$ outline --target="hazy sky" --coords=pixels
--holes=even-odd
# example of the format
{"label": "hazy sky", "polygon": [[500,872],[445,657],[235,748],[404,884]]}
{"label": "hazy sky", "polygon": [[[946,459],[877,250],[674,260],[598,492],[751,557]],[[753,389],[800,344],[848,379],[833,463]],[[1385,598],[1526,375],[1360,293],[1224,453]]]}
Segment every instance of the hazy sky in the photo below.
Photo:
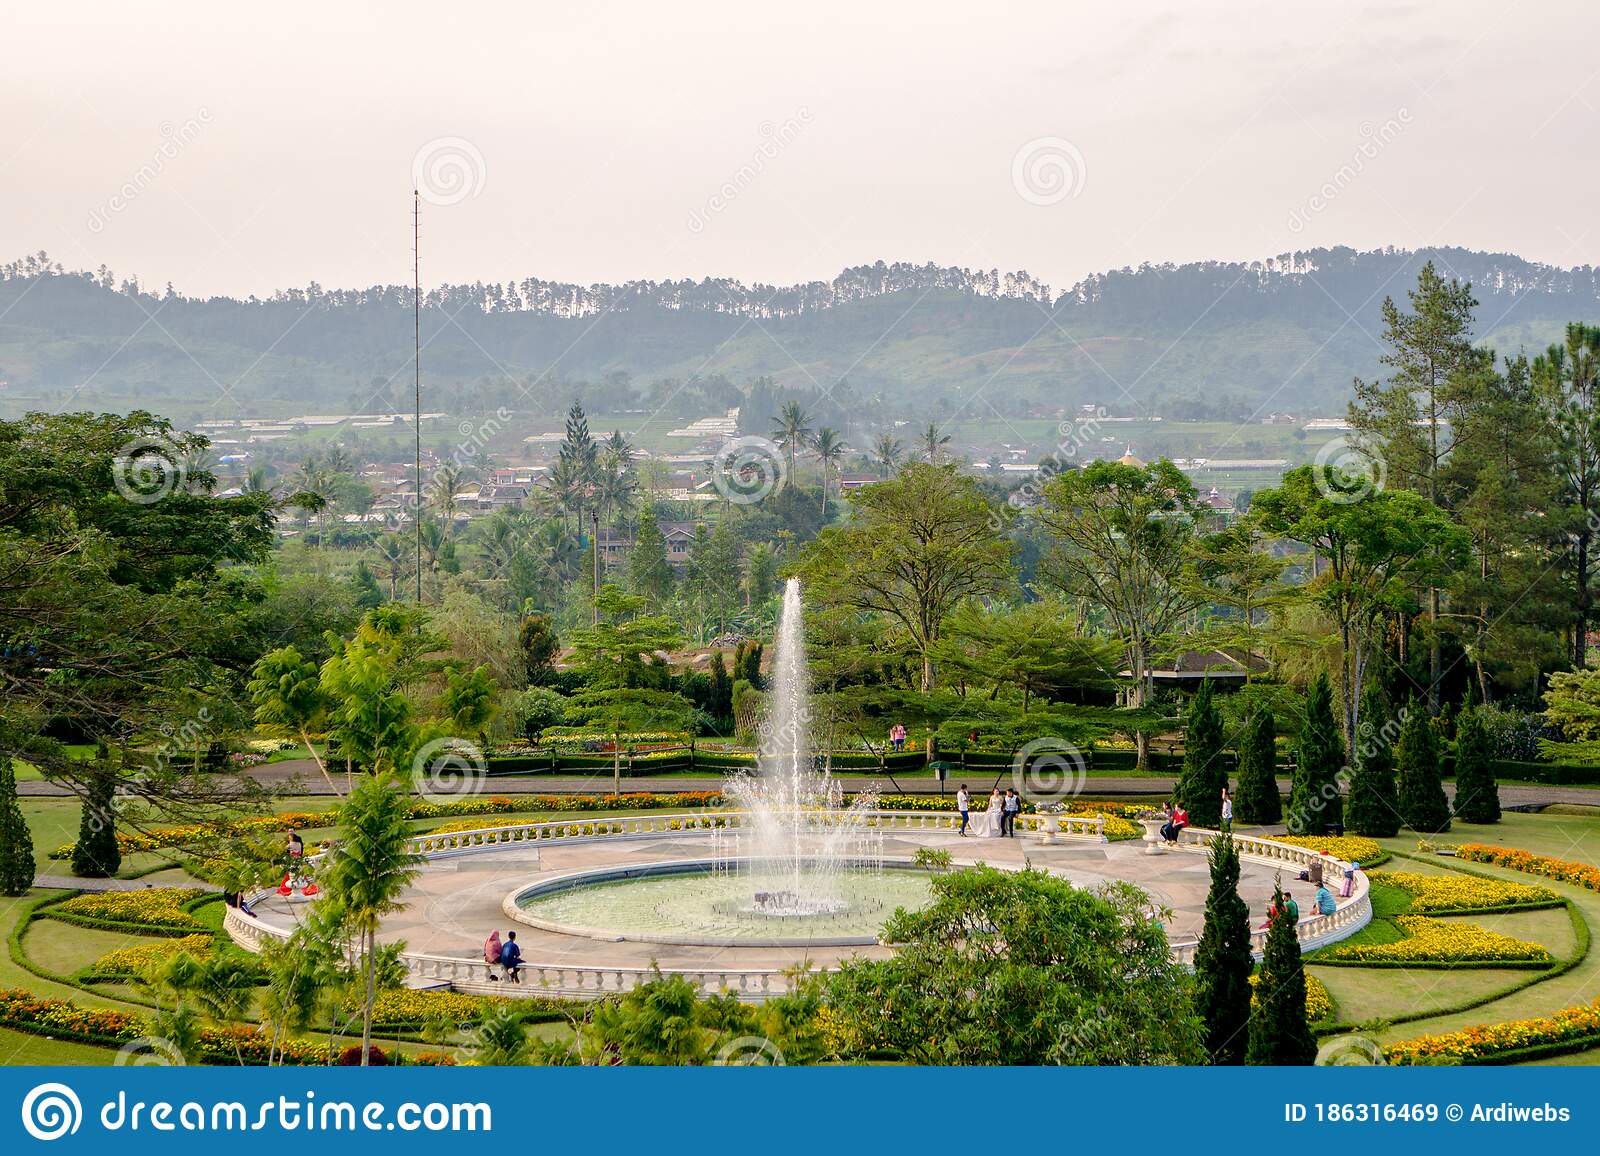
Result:
{"label": "hazy sky", "polygon": [[1593,196],[1600,172],[1600,90],[1592,52],[1600,11],[1593,1],[1396,4],[965,2],[858,0],[775,6],[740,3],[453,3],[57,3],[1,11],[0,260],[43,249],[72,268],[101,265],[191,292],[263,293],[287,285],[357,286],[410,279],[410,191],[419,152],[424,155],[424,281],[541,277],[584,282],[719,275],[774,282],[830,277],[845,265],[884,259],[1028,270],[1059,288],[1092,271],[1147,261],[1250,258],[1319,245],[1461,244],[1565,265],[1600,262]]}

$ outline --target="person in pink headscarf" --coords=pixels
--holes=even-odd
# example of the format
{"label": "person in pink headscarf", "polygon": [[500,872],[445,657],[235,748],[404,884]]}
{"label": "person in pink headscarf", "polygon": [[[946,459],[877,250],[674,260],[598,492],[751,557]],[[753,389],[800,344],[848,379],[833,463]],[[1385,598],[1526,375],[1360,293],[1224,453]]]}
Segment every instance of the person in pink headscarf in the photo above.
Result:
{"label": "person in pink headscarf", "polygon": [[495,929],[491,931],[483,946],[483,953],[485,961],[488,966],[488,980],[497,982],[499,978],[495,973],[494,968],[499,965],[501,960],[502,946],[499,930]]}

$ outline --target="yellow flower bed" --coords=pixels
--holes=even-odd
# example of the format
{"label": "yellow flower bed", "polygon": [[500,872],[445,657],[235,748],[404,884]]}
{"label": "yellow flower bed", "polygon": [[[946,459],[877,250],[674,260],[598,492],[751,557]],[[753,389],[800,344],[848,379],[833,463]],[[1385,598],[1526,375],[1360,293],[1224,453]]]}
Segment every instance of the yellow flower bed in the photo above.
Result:
{"label": "yellow flower bed", "polygon": [[[1306,992],[1306,1019],[1310,1023],[1332,1018],[1334,1011],[1334,1002],[1325,985],[1312,975],[1305,974]],[[1249,979],[1252,990],[1252,1008],[1258,1006],[1255,994],[1258,981],[1258,974],[1252,974]]]}
{"label": "yellow flower bed", "polygon": [[1600,998],[1592,1003],[1566,1008],[1550,1016],[1494,1024],[1476,1025],[1451,1033],[1424,1036],[1394,1043],[1385,1048],[1385,1058],[1391,1064],[1427,1063],[1443,1059],[1470,1063],[1531,1047],[1600,1036]]}
{"label": "yellow flower bed", "polygon": [[1447,963],[1474,962],[1553,963],[1553,955],[1543,946],[1504,935],[1473,924],[1442,920],[1420,915],[1401,915],[1394,920],[1406,933],[1406,938],[1391,943],[1344,945],[1329,949],[1327,958],[1370,963],[1390,962]]}
{"label": "yellow flower bed", "polygon": [[91,975],[114,976],[143,975],[151,966],[163,963],[174,956],[185,952],[198,958],[208,955],[215,942],[210,934],[196,934],[149,944],[113,950],[99,957],[88,969]]}
{"label": "yellow flower bed", "polygon": [[1414,896],[1410,911],[1423,914],[1560,903],[1560,897],[1547,888],[1462,875],[1428,875],[1408,872],[1387,871],[1374,874],[1372,878],[1399,888]]}
{"label": "yellow flower bed", "polygon": [[197,889],[175,888],[151,888],[137,891],[109,891],[79,895],[45,910],[44,914],[74,916],[92,920],[166,927],[204,927],[195,917],[183,908],[183,904],[199,897],[205,893]]}
{"label": "yellow flower bed", "polygon": [[1374,840],[1357,836],[1286,836],[1272,836],[1276,841],[1327,853],[1343,861],[1366,864],[1383,858],[1385,854],[1381,846]]}

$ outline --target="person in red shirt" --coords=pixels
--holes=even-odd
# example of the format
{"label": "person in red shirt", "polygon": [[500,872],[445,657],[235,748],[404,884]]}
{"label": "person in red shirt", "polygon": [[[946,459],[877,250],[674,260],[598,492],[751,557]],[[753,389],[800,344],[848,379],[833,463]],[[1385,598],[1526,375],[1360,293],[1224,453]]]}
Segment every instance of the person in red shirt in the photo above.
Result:
{"label": "person in red shirt", "polygon": [[1172,808],[1168,822],[1162,827],[1162,836],[1169,842],[1177,842],[1181,831],[1189,822],[1186,810],[1179,804]]}

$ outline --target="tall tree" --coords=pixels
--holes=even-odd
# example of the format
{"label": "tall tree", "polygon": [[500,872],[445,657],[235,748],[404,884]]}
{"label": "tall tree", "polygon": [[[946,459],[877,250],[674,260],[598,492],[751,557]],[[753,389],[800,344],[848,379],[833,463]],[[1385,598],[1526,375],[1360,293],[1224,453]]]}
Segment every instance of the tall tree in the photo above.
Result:
{"label": "tall tree", "polygon": [[645,608],[653,613],[661,610],[671,598],[676,584],[674,575],[666,556],[666,540],[653,515],[640,518],[628,559],[628,588],[631,593],[645,600]]}
{"label": "tall tree", "polygon": [[1450,830],[1450,808],[1442,785],[1437,733],[1426,713],[1413,698],[1403,712],[1398,747],[1399,811],[1406,826],[1420,833],[1438,833]]}
{"label": "tall tree", "polygon": [[874,442],[873,457],[882,478],[887,479],[893,476],[904,455],[904,445],[890,433],[882,433]]}
{"label": "tall tree", "polygon": [[107,878],[115,875],[121,864],[121,852],[117,837],[117,817],[115,798],[117,776],[108,753],[103,746],[87,781],[87,789],[83,797],[78,834],[71,860],[73,875],[89,878]]}
{"label": "tall tree", "polygon": [[787,469],[786,478],[793,480],[795,473],[796,454],[811,440],[812,431],[809,417],[799,402],[792,400],[784,403],[773,425],[772,438],[783,452]]}
{"label": "tall tree", "polygon": [[950,435],[944,434],[936,422],[930,421],[925,429],[919,434],[918,439],[924,459],[929,464],[937,466],[943,464],[945,449],[952,440]]}
{"label": "tall tree", "polygon": [[1345,747],[1333,711],[1331,686],[1325,671],[1318,674],[1307,695],[1305,714],[1300,733],[1287,822],[1290,833],[1296,835],[1325,835],[1332,825],[1341,821],[1340,774],[1344,764]]}
{"label": "tall tree", "polygon": [[1234,799],[1235,818],[1243,822],[1265,825],[1279,822],[1282,815],[1282,803],[1277,784],[1276,730],[1274,717],[1270,708],[1263,706],[1249,715],[1237,739],[1237,787]]}
{"label": "tall tree", "polygon": [[[1382,305],[1387,351],[1380,360],[1393,371],[1387,383],[1355,381],[1356,400],[1350,405],[1350,421],[1385,462],[1390,481],[1426,497],[1436,507],[1445,503],[1440,477],[1446,459],[1456,447],[1461,415],[1473,402],[1492,354],[1474,347],[1472,337],[1473,311],[1477,304],[1470,285],[1440,277],[1431,260],[1419,272],[1417,287],[1408,294],[1412,312],[1403,312],[1390,297]],[[1436,581],[1428,586],[1429,708],[1437,714],[1441,679],[1440,586]]]}
{"label": "tall tree", "polygon": [[1315,1061],[1317,1045],[1306,1018],[1306,981],[1295,924],[1290,915],[1281,887],[1275,886],[1265,948],[1258,982],[1255,1011],[1251,1017],[1245,1063],[1258,1066],[1307,1066]]}
{"label": "tall tree", "polygon": [[1571,584],[1572,664],[1587,666],[1589,630],[1593,615],[1596,526],[1600,524],[1600,325],[1568,324],[1564,344],[1551,345],[1545,354],[1534,361],[1531,374],[1550,421],[1556,451],[1554,457],[1562,527],[1570,542],[1570,559],[1566,562]]}
{"label": "tall tree", "polygon": [[1478,709],[1469,706],[1458,716],[1455,743],[1455,790],[1454,809],[1456,816],[1466,822],[1484,824],[1499,822],[1501,809],[1489,737]]}
{"label": "tall tree", "polygon": [[1332,466],[1312,466],[1289,470],[1279,487],[1262,491],[1253,498],[1250,515],[1267,531],[1303,544],[1311,549],[1321,571],[1305,587],[1308,597],[1334,621],[1340,644],[1340,688],[1343,707],[1342,729],[1347,743],[1353,743],[1359,718],[1358,698],[1380,624],[1389,617],[1402,618],[1411,611],[1415,587],[1437,583],[1468,560],[1469,542],[1464,531],[1427,499],[1403,490],[1374,490],[1355,496],[1341,491]]}
{"label": "tall tree", "polygon": [[821,507],[824,518],[826,518],[828,491],[829,482],[839,463],[850,448],[840,435],[829,426],[819,429],[812,443],[812,450],[818,461],[822,475],[822,500]]}
{"label": "tall tree", "polygon": [[1222,720],[1214,702],[1211,679],[1205,678],[1192,698],[1184,731],[1185,752],[1181,774],[1175,792],[1197,827],[1216,828],[1221,826],[1221,793],[1229,781],[1225,762]]}
{"label": "tall tree", "polygon": [[[1188,480],[1169,460],[1143,467],[1105,461],[1059,474],[1044,487],[1044,504],[1035,512],[1039,522],[1058,543],[1041,568],[1041,578],[1070,597],[1099,604],[1125,649],[1131,679],[1129,705],[1144,706],[1149,693],[1148,670],[1162,638],[1195,609],[1201,599],[1192,578],[1190,549],[1194,536],[1195,490]],[[1148,766],[1148,739],[1141,731],[1137,740],[1140,766]]]}
{"label": "tall tree", "polygon": [[0,895],[16,897],[26,894],[33,884],[36,869],[31,835],[18,801],[13,760],[8,757],[0,757]]}
{"label": "tall tree", "polygon": [[1214,1065],[1243,1065],[1248,1045],[1252,994],[1250,978],[1254,969],[1248,904],[1239,896],[1240,864],[1237,849],[1230,834],[1213,841],[1209,850],[1210,882],[1202,930],[1195,953],[1195,1012],[1204,1026],[1207,1050]]}
{"label": "tall tree", "polygon": [[885,615],[903,627],[922,664],[921,688],[931,689],[934,682],[933,655],[945,617],[965,599],[999,594],[1012,582],[1011,545],[999,536],[996,521],[976,481],[949,468],[917,463],[906,467],[895,479],[858,490],[851,498],[853,516],[847,525],[825,528],[807,548],[799,570],[817,604]]}
{"label": "tall tree", "polygon": [[1370,682],[1364,692],[1365,699],[1358,736],[1353,755],[1353,769],[1346,812],[1348,829],[1355,834],[1372,837],[1391,837],[1398,833],[1402,821],[1396,785],[1392,735],[1395,725],[1382,692],[1375,682]]}

